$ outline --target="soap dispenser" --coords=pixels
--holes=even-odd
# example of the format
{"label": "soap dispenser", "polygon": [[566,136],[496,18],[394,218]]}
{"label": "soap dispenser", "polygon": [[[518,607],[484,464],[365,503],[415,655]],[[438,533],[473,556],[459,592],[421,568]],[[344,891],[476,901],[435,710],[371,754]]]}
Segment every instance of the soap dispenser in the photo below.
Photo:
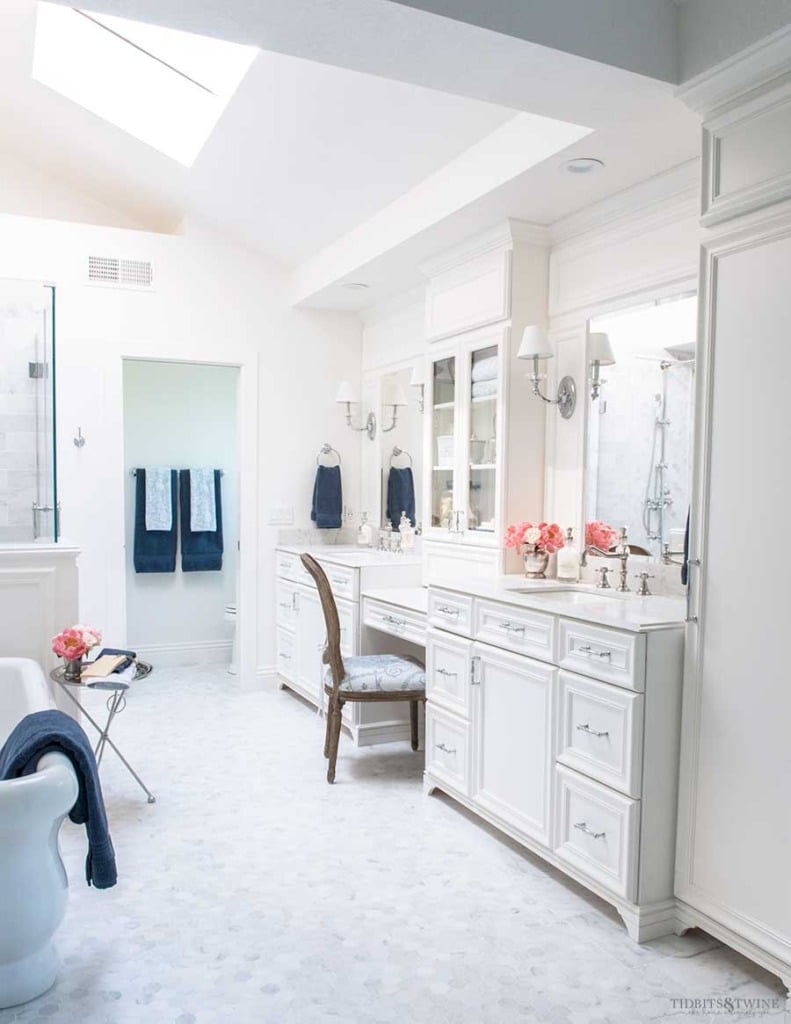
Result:
{"label": "soap dispenser", "polygon": [[357,544],[361,547],[370,547],[372,542],[372,528],[368,521],[367,512],[362,512],[361,522],[357,531]]}
{"label": "soap dispenser", "polygon": [[575,583],[579,581],[580,571],[581,555],[573,537],[573,529],[569,527],[566,532],[564,547],[557,552],[557,578],[562,581]]}
{"label": "soap dispenser", "polygon": [[401,538],[401,552],[408,552],[412,550],[414,546],[415,531],[410,520],[407,516],[405,511],[402,511],[399,526],[399,531]]}

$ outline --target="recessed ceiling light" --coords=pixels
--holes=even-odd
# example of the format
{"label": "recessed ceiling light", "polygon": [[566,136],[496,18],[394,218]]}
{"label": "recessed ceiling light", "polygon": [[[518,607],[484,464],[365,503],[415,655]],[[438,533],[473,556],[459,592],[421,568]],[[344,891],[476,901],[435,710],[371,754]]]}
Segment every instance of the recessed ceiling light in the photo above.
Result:
{"label": "recessed ceiling light", "polygon": [[342,287],[350,291],[363,291],[368,289],[369,285],[363,282],[351,282],[345,282]]}
{"label": "recessed ceiling light", "polygon": [[561,167],[570,174],[580,175],[594,173],[605,166],[603,161],[596,158],[586,157],[581,157],[568,160]]}

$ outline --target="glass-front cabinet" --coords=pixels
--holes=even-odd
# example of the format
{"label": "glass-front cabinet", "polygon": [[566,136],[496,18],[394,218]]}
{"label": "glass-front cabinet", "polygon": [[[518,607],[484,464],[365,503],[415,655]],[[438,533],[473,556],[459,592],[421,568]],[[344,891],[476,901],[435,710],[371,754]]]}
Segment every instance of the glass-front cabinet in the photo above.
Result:
{"label": "glass-front cabinet", "polygon": [[497,545],[501,531],[501,467],[502,410],[506,384],[504,352],[505,329],[476,333],[434,353],[430,362],[429,428],[430,486],[425,489],[430,497],[430,510],[425,519],[429,536],[453,541]]}

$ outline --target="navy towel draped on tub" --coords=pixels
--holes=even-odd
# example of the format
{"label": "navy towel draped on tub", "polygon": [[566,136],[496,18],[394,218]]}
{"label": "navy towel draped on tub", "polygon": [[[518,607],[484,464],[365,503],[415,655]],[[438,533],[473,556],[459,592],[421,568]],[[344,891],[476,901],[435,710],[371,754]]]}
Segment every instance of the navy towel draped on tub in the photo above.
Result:
{"label": "navy towel draped on tub", "polygon": [[16,725],[0,752],[0,779],[12,779],[33,774],[42,756],[50,752],[57,752],[66,756],[73,763],[79,786],[78,797],[69,814],[71,821],[86,826],[89,849],[86,861],[86,881],[100,890],[114,886],[117,880],[115,857],[93,750],[83,729],[69,716],[55,709],[31,713],[26,716]]}
{"label": "navy towel draped on tub", "polygon": [[170,528],[166,530],[146,529],[146,469],[139,468],[136,472],[136,484],[134,534],[134,568],[137,573],[175,573],[177,544],[177,475],[175,470],[170,471],[170,494],[172,514]]}
{"label": "navy towel draped on tub", "polygon": [[339,466],[325,466],[319,465],[316,472],[311,513],[311,519],[319,529],[336,529],[342,527],[342,494],[341,471]]}
{"label": "navy towel draped on tub", "polygon": [[217,530],[193,532],[191,528],[191,481],[190,470],[181,470],[179,474],[180,480],[181,546],[181,567],[183,572],[218,571],[222,570],[223,548],[222,509],[221,504],[221,471],[216,469],[214,473],[214,493]]}

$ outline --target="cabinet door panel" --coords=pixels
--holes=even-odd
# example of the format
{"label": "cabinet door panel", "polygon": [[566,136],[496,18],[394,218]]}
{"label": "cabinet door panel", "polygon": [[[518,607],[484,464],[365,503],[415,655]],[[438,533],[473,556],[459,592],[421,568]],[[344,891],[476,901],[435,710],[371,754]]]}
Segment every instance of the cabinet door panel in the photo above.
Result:
{"label": "cabinet door panel", "polygon": [[549,845],[550,838],[553,746],[553,712],[557,670],[526,658],[510,654],[476,643],[472,653],[478,660],[474,667],[474,678],[480,682],[476,685],[474,795],[477,803],[532,838]]}
{"label": "cabinet door panel", "polygon": [[296,655],[297,667],[295,685],[304,695],[317,704],[322,703],[322,657],[326,635],[325,626],[318,593],[301,589],[297,595],[296,640]]}

